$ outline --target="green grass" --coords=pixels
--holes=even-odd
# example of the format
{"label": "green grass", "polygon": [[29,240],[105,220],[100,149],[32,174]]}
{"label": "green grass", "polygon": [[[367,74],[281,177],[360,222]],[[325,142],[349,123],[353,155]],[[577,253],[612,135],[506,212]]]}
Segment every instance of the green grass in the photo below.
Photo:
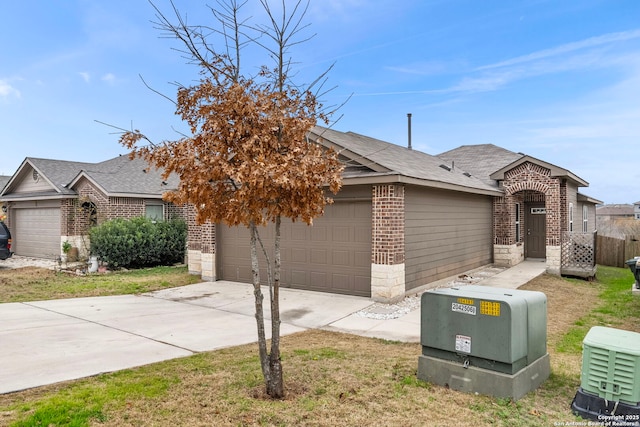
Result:
{"label": "green grass", "polygon": [[585,314],[571,327],[557,344],[557,351],[563,353],[581,354],[582,350],[582,341],[592,326],[606,326],[615,327],[630,319],[640,319],[640,298],[633,296],[630,291],[634,280],[631,270],[604,266],[598,266],[597,279],[602,286],[602,290],[599,295],[599,303],[595,306],[585,307]]}
{"label": "green grass", "polygon": [[[265,425],[311,425],[322,426],[381,425],[546,426],[562,422],[584,422],[570,413],[569,405],[579,385],[581,343],[590,326],[636,324],[640,319],[640,297],[628,298],[632,277],[629,270],[599,267],[597,288],[600,297],[585,298],[583,306],[579,293],[566,310],[583,310],[583,315],[571,326],[558,331],[561,338],[558,344],[553,346],[552,373],[541,387],[517,401],[457,392],[419,380],[416,376],[417,358],[421,351],[419,343],[403,343],[314,330],[282,337],[282,354],[288,398],[279,402],[266,399],[262,393],[263,384],[256,344],[209,352],[124,371],[8,395],[0,395],[0,425],[21,426],[217,425],[226,426]],[[555,278],[553,283],[547,285],[571,294],[585,282]],[[129,272],[131,282],[145,276],[150,272]],[[577,316],[565,322],[570,325]]]}
{"label": "green grass", "polygon": [[19,302],[97,296],[136,294],[201,282],[200,276],[189,275],[187,267],[156,267],[144,269],[124,271],[118,271],[105,274],[91,274],[80,276],[64,272],[35,268],[25,268],[0,271],[0,303],[9,302]]}
{"label": "green grass", "polygon": [[165,375],[161,376],[148,376],[144,369],[135,371],[129,370],[107,375],[101,375],[93,381],[80,382],[75,386],[37,401],[17,404],[3,409],[17,412],[21,415],[20,420],[10,424],[15,427],[40,426],[86,426],[95,421],[100,422],[105,421],[105,408],[123,407],[127,401],[133,399],[154,398],[164,393],[171,385],[179,382],[178,378]]}

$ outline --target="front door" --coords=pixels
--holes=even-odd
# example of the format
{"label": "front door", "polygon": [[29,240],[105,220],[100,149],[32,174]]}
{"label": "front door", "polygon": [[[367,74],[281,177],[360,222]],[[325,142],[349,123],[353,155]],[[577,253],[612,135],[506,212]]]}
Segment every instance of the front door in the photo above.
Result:
{"label": "front door", "polygon": [[527,233],[525,245],[525,257],[530,258],[546,258],[546,210],[544,204],[526,204],[526,221]]}

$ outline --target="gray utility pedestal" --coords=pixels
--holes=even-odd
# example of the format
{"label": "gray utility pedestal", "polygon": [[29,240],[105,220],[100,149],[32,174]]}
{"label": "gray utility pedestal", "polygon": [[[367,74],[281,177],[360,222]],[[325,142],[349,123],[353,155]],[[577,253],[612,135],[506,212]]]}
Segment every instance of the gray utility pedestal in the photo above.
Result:
{"label": "gray utility pedestal", "polygon": [[462,363],[420,355],[418,362],[418,379],[432,383],[448,387],[454,390],[470,393],[477,393],[502,398],[510,398],[515,401],[523,397],[529,392],[539,387],[550,375],[550,356],[546,354],[515,374],[508,374],[472,366],[464,367]]}
{"label": "gray utility pedestal", "polygon": [[418,362],[418,378],[429,382],[465,392],[478,393],[517,400],[543,383],[550,375],[550,360],[546,348],[546,327],[547,321],[546,296],[540,292],[493,288],[472,285],[457,288],[441,289],[425,292],[421,300],[421,335],[422,353]]}
{"label": "gray utility pedestal", "polygon": [[626,265],[630,268],[635,280],[632,286],[632,295],[640,295],[640,257],[636,257],[626,261]]}

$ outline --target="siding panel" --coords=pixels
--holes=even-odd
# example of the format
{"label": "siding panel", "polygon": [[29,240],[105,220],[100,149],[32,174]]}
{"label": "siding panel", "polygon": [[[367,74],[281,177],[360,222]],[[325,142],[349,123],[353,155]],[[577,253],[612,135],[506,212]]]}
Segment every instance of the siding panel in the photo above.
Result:
{"label": "siding panel", "polygon": [[405,196],[406,211],[405,218],[405,240],[406,244],[405,281],[407,291],[446,277],[492,262],[492,197],[407,186]]}

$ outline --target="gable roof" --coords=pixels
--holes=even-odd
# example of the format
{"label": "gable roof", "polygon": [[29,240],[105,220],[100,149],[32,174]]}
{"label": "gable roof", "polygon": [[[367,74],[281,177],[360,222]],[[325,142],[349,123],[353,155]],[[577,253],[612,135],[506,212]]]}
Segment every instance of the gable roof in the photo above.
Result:
{"label": "gable roof", "polygon": [[465,145],[438,155],[438,157],[449,160],[461,165],[463,168],[467,168],[486,182],[496,186],[498,185],[498,181],[504,180],[504,174],[508,171],[524,163],[528,162],[539,165],[550,170],[552,177],[562,177],[572,181],[578,186],[588,187],[588,182],[579,177],[568,170],[539,159],[520,153],[515,153],[509,150],[490,144],[480,144],[476,145]]}
{"label": "gable roof", "polygon": [[400,182],[445,189],[491,195],[498,195],[502,194],[497,188],[486,183],[461,168],[452,168],[437,157],[415,150],[352,132],[341,132],[331,129],[317,126],[312,129],[310,137],[326,147],[334,148],[347,163],[344,174],[345,184],[349,183]]}
{"label": "gable roof", "polygon": [[505,166],[517,161],[524,156],[522,153],[516,153],[498,146],[491,144],[480,144],[476,145],[464,145],[452,150],[437,155],[437,157],[456,165],[453,167],[459,167],[469,172],[489,185],[496,187],[498,186],[496,180],[490,178],[491,174]]}
{"label": "gable roof", "polygon": [[173,173],[166,181],[162,179],[162,172],[150,166],[145,160],[138,158],[131,160],[127,154],[103,162],[92,165],[78,172],[68,185],[71,189],[83,177],[91,181],[109,195],[131,197],[141,196],[145,197],[154,196],[161,196],[164,192],[177,188],[179,184],[179,178]]}
{"label": "gable roof", "polygon": [[[0,193],[3,200],[18,200],[73,197],[77,195],[74,186],[82,178],[86,178],[103,191],[107,196],[161,198],[163,193],[178,186],[178,179],[173,175],[163,182],[160,171],[148,167],[148,163],[138,158],[131,160],[127,155],[121,156],[99,163],[89,163],[37,158],[26,158],[7,184]],[[45,183],[38,191],[14,193],[22,181],[33,173],[37,173],[38,177],[43,179]]]}

